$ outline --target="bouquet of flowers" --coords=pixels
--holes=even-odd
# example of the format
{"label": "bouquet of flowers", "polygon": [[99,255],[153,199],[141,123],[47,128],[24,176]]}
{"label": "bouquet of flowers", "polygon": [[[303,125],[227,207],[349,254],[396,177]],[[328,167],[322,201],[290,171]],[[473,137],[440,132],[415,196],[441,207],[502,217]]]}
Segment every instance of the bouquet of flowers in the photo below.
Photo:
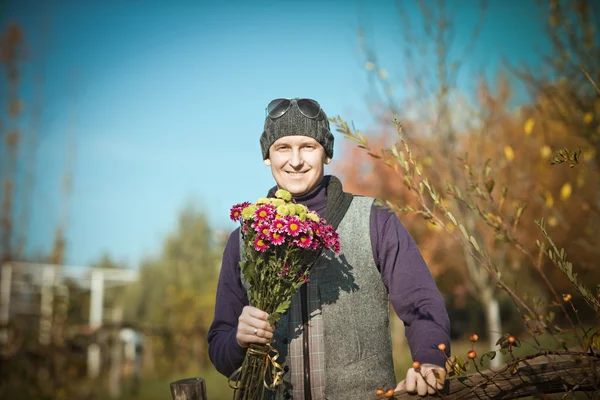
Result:
{"label": "bouquet of flowers", "polygon": [[[253,204],[247,202],[235,205],[231,209],[230,219],[240,222],[243,245],[241,251],[241,271],[250,288],[248,294],[250,304],[268,313],[270,323],[274,326],[290,306],[292,295],[305,283],[309,281],[310,268],[317,259],[323,249],[329,249],[338,254],[340,249],[338,233],[320,217],[305,206],[294,202],[290,193],[284,190],[278,190],[275,194],[275,198],[261,198]],[[230,385],[234,390],[234,400],[263,398],[265,388],[273,390],[281,383],[283,372],[280,365],[276,362],[278,354],[270,345],[250,344],[243,365],[230,377]]]}

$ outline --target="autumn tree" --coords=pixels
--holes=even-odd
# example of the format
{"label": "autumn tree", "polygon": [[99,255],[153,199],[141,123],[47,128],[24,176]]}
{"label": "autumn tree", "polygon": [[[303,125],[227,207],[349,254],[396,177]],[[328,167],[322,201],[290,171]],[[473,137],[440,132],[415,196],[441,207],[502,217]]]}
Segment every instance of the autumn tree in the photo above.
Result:
{"label": "autumn tree", "polygon": [[206,335],[213,315],[220,256],[223,246],[204,214],[188,206],[179,216],[177,229],[165,239],[159,256],[143,262],[140,268],[140,279],[130,289],[126,295],[125,319],[138,324],[149,334],[148,338],[152,343],[153,357],[157,371],[168,372],[174,369],[181,371],[195,365],[206,367],[209,363],[207,351]]}

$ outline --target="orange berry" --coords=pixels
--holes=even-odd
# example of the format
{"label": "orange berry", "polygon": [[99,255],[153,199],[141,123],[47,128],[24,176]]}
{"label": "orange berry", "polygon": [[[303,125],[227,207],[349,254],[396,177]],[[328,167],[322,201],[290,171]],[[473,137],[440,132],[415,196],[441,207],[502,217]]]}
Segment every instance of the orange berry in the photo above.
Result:
{"label": "orange berry", "polygon": [[394,396],[394,390],[393,388],[389,388],[385,393],[386,397],[388,397],[389,398]]}
{"label": "orange berry", "polygon": [[507,343],[513,344],[517,341],[516,340],[514,336],[509,336],[507,340],[509,342]]}
{"label": "orange berry", "polygon": [[476,351],[474,350],[472,350],[468,352],[467,355],[469,359],[474,359],[477,355]]}
{"label": "orange berry", "polygon": [[469,339],[471,342],[475,342],[479,340],[477,339],[479,339],[477,334],[472,334]]}
{"label": "orange berry", "polygon": [[386,392],[381,388],[378,388],[376,391],[376,395],[382,395]]}
{"label": "orange berry", "polygon": [[412,368],[414,369],[418,369],[420,367],[420,363],[418,361],[414,361],[412,364]]}
{"label": "orange berry", "polygon": [[565,302],[569,302],[572,298],[571,294],[564,294],[563,297],[563,301]]}
{"label": "orange berry", "polygon": [[446,349],[446,345],[444,343],[440,343],[438,346],[438,349],[442,351],[444,351]]}

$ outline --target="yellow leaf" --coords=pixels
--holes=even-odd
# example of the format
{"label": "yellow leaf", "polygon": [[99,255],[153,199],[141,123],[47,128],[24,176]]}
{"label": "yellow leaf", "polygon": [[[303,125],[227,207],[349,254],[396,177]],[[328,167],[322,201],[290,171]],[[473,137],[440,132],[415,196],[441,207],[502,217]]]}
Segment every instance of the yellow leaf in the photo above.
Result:
{"label": "yellow leaf", "polygon": [[508,145],[504,147],[504,153],[506,158],[509,162],[513,160],[514,158],[514,152],[511,146]]}
{"label": "yellow leaf", "polygon": [[585,114],[583,119],[585,124],[590,124],[593,120],[593,114],[590,112],[589,112]]}
{"label": "yellow leaf", "polygon": [[548,218],[548,224],[553,227],[557,225],[558,221],[556,217],[552,216]]}
{"label": "yellow leaf", "polygon": [[550,147],[546,145],[544,145],[544,146],[540,148],[540,153],[542,158],[547,158],[551,156],[552,151]]}
{"label": "yellow leaf", "polygon": [[367,63],[366,61],[365,68],[369,71],[373,70],[375,66],[373,62],[369,61]]}
{"label": "yellow leaf", "polygon": [[595,149],[591,149],[583,152],[583,159],[585,162],[589,162],[590,161],[594,158],[596,154],[596,150]]}
{"label": "yellow leaf", "polygon": [[429,223],[428,222],[427,227],[430,231],[437,232],[441,231],[444,229],[436,223],[435,225],[431,223]]}
{"label": "yellow leaf", "polygon": [[560,193],[561,200],[565,201],[566,200],[571,196],[572,190],[571,184],[568,182],[566,182],[562,187]]}
{"label": "yellow leaf", "polygon": [[554,200],[552,194],[548,191],[547,190],[545,194],[546,200],[546,206],[551,207],[553,206],[554,202]]}
{"label": "yellow leaf", "polygon": [[526,135],[530,135],[532,133],[535,123],[534,119],[533,118],[529,118],[525,123],[524,126],[524,130]]}

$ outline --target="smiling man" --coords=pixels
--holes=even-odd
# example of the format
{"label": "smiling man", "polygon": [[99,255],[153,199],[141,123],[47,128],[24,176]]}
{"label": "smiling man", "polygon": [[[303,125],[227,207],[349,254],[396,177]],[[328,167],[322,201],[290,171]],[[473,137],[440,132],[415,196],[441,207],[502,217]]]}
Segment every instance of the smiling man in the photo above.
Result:
{"label": "smiling man", "polygon": [[[277,99],[268,104],[264,130],[260,142],[264,163],[270,167],[276,184],[268,193],[270,198],[278,188],[288,190],[296,201],[315,211],[337,230],[340,236],[341,250],[339,256],[329,259],[323,256],[315,263],[310,281],[294,295],[291,307],[274,328],[269,325],[266,313],[248,304],[247,289],[242,282],[240,267],[240,241],[239,228],[232,233],[225,248],[218,286],[214,319],[208,334],[209,354],[218,371],[228,376],[241,366],[249,343],[267,343],[275,337],[274,345],[280,352],[279,362],[284,366],[284,382],[275,393],[267,391],[267,396],[279,399],[366,399],[373,395],[376,389],[394,387],[423,395],[441,389],[445,380],[445,355],[436,347],[443,342],[449,355],[449,321],[444,302],[414,241],[396,215],[374,204],[374,199],[344,192],[340,181],[334,176],[324,176],[324,167],[333,157],[334,138],[326,115],[317,102],[310,99]],[[421,363],[420,371],[409,369],[404,380],[397,384],[394,373],[389,325],[389,302],[404,323],[407,340],[413,359]]]}

